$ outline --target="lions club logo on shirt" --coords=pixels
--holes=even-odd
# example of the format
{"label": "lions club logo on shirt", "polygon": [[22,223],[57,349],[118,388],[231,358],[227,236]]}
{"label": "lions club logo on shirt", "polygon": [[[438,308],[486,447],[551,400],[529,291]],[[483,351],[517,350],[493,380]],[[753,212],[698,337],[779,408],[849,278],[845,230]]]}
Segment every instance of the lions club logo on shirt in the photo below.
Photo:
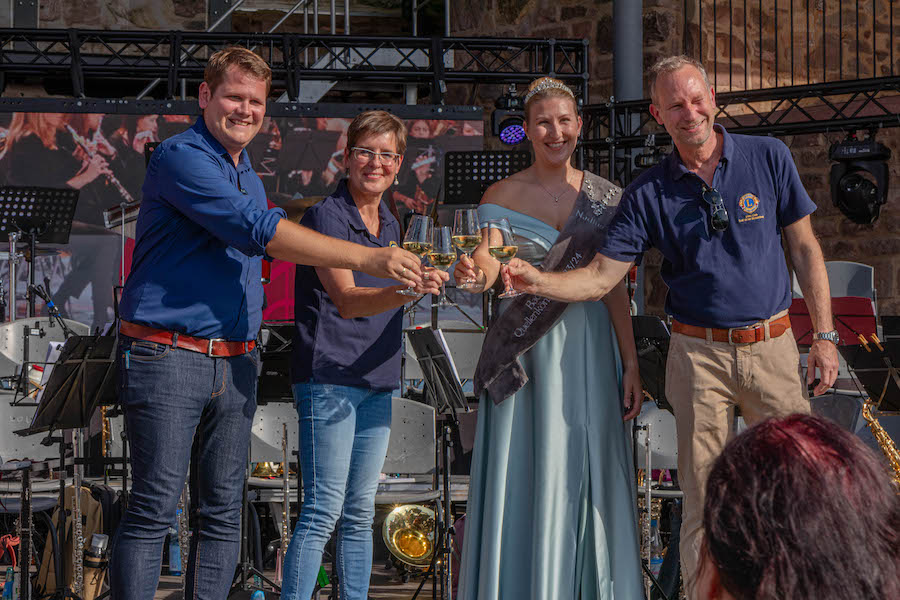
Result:
{"label": "lions club logo on shirt", "polygon": [[759,199],[755,195],[751,193],[747,193],[742,196],[739,201],[739,206],[743,209],[745,213],[750,214],[755,213],[759,206]]}
{"label": "lions club logo on shirt", "polygon": [[745,214],[739,221],[740,223],[764,218],[764,216],[757,213],[760,205],[760,201],[758,197],[752,193],[746,193],[740,197],[738,204]]}

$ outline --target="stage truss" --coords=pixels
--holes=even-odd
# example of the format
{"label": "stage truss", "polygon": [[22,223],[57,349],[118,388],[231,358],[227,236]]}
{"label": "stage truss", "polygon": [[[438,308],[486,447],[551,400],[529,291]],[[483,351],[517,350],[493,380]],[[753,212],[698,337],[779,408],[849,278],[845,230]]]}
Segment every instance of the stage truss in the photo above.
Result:
{"label": "stage truss", "polygon": [[[900,126],[900,75],[870,79],[842,81],[718,94],[716,100],[718,109],[716,120],[733,133],[778,136],[829,132],[844,132]],[[633,169],[632,159],[637,152],[651,143],[648,136],[654,135],[653,144],[660,146],[670,145],[670,138],[663,128],[656,123],[649,111],[650,100],[618,102],[611,98],[603,103],[584,106],[584,139],[585,167],[626,185],[630,182]]]}
{"label": "stage truss", "polygon": [[179,95],[182,80],[192,83],[201,82],[208,55],[231,44],[253,48],[268,60],[273,72],[273,90],[285,92],[289,100],[296,100],[302,80],[350,81],[386,84],[417,84],[429,87],[430,104],[441,104],[448,83],[524,83],[549,72],[578,88],[583,98],[587,99],[588,47],[586,40],[465,38],[443,37],[384,37],[331,35],[214,33],[179,31],[106,31],[0,28],[0,92],[11,81],[33,78],[52,78],[64,88],[60,93],[83,99],[95,90],[119,90],[119,95],[127,95],[123,83],[142,86],[161,79],[157,95],[172,100]]}

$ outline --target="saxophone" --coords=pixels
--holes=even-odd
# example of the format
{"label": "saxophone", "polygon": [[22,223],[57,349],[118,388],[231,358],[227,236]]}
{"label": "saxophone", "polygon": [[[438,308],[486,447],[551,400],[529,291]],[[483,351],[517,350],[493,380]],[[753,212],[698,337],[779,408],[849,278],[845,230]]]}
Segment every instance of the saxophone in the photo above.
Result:
{"label": "saxophone", "polygon": [[871,430],[883,453],[887,459],[893,471],[892,480],[900,492],[900,453],[894,442],[881,425],[873,414],[872,410],[875,405],[874,400],[868,399],[864,404],[862,410],[862,414]]}

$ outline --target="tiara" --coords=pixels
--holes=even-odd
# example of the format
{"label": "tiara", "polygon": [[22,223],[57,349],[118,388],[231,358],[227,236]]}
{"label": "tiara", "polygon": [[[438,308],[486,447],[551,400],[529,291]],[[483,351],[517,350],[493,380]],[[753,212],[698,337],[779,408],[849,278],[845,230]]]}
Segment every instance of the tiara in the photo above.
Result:
{"label": "tiara", "polygon": [[527,93],[524,98],[524,103],[526,103],[536,94],[553,89],[558,89],[563,91],[574,98],[574,94],[568,86],[560,82],[552,80],[548,78],[541,82]]}

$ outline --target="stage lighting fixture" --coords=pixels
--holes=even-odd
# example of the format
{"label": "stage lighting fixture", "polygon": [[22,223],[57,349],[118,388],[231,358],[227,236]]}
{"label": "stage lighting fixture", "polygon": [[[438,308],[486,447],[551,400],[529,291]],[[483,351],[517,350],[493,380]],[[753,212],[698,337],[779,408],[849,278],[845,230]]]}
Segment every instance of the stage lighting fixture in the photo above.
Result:
{"label": "stage lighting fixture", "polygon": [[888,161],[892,155],[890,149],[871,138],[864,140],[857,140],[853,137],[832,145],[829,151],[829,158],[837,163],[831,166],[830,177],[832,200],[844,215],[856,224],[871,224],[879,218],[881,207],[885,202],[888,195],[889,181]]}
{"label": "stage lighting fixture", "polygon": [[510,85],[507,93],[496,100],[496,108],[491,117],[492,133],[500,138],[501,142],[506,145],[517,145],[525,140],[524,123],[524,106],[522,100],[516,93],[515,85]]}

